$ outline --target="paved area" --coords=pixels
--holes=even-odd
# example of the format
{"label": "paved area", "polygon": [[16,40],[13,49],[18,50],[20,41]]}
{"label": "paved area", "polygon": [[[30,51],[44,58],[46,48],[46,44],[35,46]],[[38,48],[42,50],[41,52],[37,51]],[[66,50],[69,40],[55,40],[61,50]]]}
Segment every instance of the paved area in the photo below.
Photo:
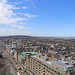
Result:
{"label": "paved area", "polygon": [[[26,75],[23,69],[23,66],[16,61],[15,62],[15,58],[14,60],[13,58],[8,51],[4,49],[4,48],[0,43],[0,52],[3,52],[3,57],[4,57],[6,61],[5,61],[7,65],[8,67],[9,65],[9,70],[10,72],[6,74],[9,75],[18,75],[17,72],[21,73],[19,74],[22,75]],[[22,69],[18,70],[18,68],[19,67]]]}
{"label": "paved area", "polygon": [[[11,65],[12,63],[15,67],[15,68],[17,71],[18,72],[22,75],[25,75],[25,73],[22,67],[18,62],[14,60],[12,56],[10,55],[8,51],[5,51],[8,57],[11,62]],[[20,70],[16,69],[19,67],[22,69]]]}

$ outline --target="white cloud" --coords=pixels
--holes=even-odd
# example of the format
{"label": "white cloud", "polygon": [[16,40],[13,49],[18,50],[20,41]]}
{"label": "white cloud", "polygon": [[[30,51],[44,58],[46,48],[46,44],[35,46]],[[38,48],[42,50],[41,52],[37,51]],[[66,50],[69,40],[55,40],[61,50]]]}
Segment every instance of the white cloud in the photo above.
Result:
{"label": "white cloud", "polygon": [[20,7],[15,7],[12,9],[20,9]]}
{"label": "white cloud", "polygon": [[18,23],[20,21],[28,20],[26,18],[22,18],[17,16],[17,14],[12,11],[15,9],[21,9],[19,7],[15,7],[14,5],[7,4],[7,0],[1,0],[0,3],[0,18],[1,16],[0,20],[0,24],[8,24],[9,25]]}
{"label": "white cloud", "polygon": [[32,35],[34,33],[27,31],[15,29],[11,29],[7,28],[8,29],[4,28],[0,28],[0,36],[5,36],[9,35],[7,36],[12,35]]}
{"label": "white cloud", "polygon": [[29,29],[27,27],[21,26],[12,25],[12,27],[14,27],[20,29]]}
{"label": "white cloud", "polygon": [[[21,8],[16,6],[16,4],[19,4],[22,3],[20,0],[19,2],[16,2],[12,5],[12,3],[8,2],[8,0],[0,0],[0,16],[1,18],[0,18],[0,25],[10,25],[12,27],[11,29],[0,29],[0,32],[1,32],[0,35],[1,35],[2,32],[2,35],[19,34],[20,33],[20,34],[24,34],[25,33],[25,31],[18,31],[18,30],[15,30],[15,29],[19,29],[19,30],[23,29],[24,30],[24,29],[29,29],[29,28],[25,27],[25,24],[26,24],[26,20],[28,20],[27,18],[24,18],[26,16],[26,17],[28,17],[28,18],[37,17],[37,15],[32,15],[32,14],[24,14],[25,13],[17,12],[17,13],[14,13],[14,10],[19,9]],[[21,6],[23,9],[28,9],[29,7]],[[12,29],[12,28],[15,28],[15,29]],[[27,2],[28,0],[26,0]],[[24,16],[25,15],[25,16]],[[23,17],[24,16],[24,17]]]}
{"label": "white cloud", "polygon": [[26,2],[29,1],[30,3],[30,7],[36,8],[36,6],[35,6],[33,1],[31,0],[25,0]]}
{"label": "white cloud", "polygon": [[6,3],[8,1],[6,0],[0,0],[1,3]]}
{"label": "white cloud", "polygon": [[25,9],[29,9],[29,7],[24,7],[24,6],[21,8]]}
{"label": "white cloud", "polygon": [[0,28],[0,36],[4,36],[15,35],[22,35],[35,36],[39,36],[46,37],[44,36],[48,37],[46,36],[51,37],[49,36],[53,37],[52,36],[60,37],[61,35],[61,37],[65,36],[66,37],[70,36],[74,37],[74,35],[70,35],[69,33],[64,34],[62,33],[63,34],[57,33],[59,34],[55,33],[51,32],[53,33],[50,32],[46,33],[47,32],[36,32],[26,31],[18,29],[14,29],[4,28]]}
{"label": "white cloud", "polygon": [[18,4],[22,3],[20,0],[19,2],[15,2],[14,4]]}
{"label": "white cloud", "polygon": [[34,17],[38,17],[38,15],[26,14],[28,13],[24,14],[26,17],[30,18]]}
{"label": "white cloud", "polygon": [[0,24],[9,24],[7,25],[11,24],[9,25],[15,24],[20,21],[23,21],[25,19],[21,18],[12,18],[2,17],[4,18],[0,19]]}
{"label": "white cloud", "polygon": [[23,25],[21,24],[26,24],[28,22],[21,22],[18,24]]}

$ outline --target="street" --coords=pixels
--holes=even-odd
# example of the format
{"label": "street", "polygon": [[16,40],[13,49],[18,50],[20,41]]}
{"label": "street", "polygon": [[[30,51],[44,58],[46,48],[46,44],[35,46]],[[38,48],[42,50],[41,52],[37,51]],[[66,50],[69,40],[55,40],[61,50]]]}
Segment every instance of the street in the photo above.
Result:
{"label": "street", "polygon": [[4,50],[4,49],[0,44],[0,52],[4,53],[3,54],[3,58],[5,59],[5,63],[8,68],[6,74],[7,75],[17,75],[17,70],[15,70],[15,67],[13,63],[10,63],[13,61],[10,60],[10,56],[7,55],[6,50]]}

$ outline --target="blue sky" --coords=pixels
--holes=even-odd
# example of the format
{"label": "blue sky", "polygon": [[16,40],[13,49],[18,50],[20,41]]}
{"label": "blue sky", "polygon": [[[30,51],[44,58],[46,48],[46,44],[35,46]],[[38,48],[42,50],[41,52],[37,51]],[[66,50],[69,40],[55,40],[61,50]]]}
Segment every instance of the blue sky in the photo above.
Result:
{"label": "blue sky", "polygon": [[0,0],[0,18],[1,16],[0,21],[0,36],[17,35],[22,35],[39,36],[57,36],[55,37],[64,36],[75,36],[75,31],[74,33],[75,27],[75,0]]}

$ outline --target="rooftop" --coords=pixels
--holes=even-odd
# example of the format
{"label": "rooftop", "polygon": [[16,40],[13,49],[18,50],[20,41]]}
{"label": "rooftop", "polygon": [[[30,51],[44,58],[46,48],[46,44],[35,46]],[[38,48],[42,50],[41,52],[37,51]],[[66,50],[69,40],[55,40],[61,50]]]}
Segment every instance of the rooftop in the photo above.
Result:
{"label": "rooftop", "polygon": [[25,49],[32,48],[33,50],[33,47],[25,47]]}
{"label": "rooftop", "polygon": [[39,53],[37,52],[24,52],[20,53],[24,56],[27,56],[31,54],[31,55],[35,55]]}
{"label": "rooftop", "polygon": [[41,57],[48,58],[47,56],[43,56]]}
{"label": "rooftop", "polygon": [[64,67],[68,65],[66,64],[65,64],[59,61],[52,61],[52,62],[62,66]]}
{"label": "rooftop", "polygon": [[[35,60],[39,61],[44,64],[49,67],[62,74],[62,75],[66,75],[64,73],[59,71],[60,70],[57,70],[52,67],[50,66],[52,66],[52,62],[50,61],[46,61],[41,58],[40,58],[35,55],[30,57],[37,59]],[[42,61],[43,62],[41,62],[41,61]]]}

